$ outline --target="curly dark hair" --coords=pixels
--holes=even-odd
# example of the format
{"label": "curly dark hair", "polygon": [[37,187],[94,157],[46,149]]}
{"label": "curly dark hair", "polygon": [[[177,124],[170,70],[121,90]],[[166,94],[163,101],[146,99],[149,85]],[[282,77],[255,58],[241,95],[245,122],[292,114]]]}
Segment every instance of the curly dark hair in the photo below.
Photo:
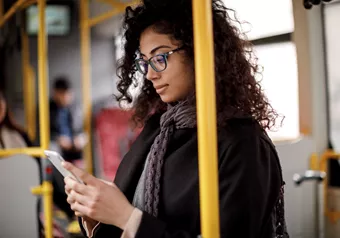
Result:
{"label": "curly dark hair", "polygon": [[[263,92],[260,83],[254,78],[257,74],[261,75],[257,60],[252,51],[252,45],[232,22],[241,24],[236,18],[232,19],[228,14],[234,11],[225,7],[221,0],[212,0],[213,12],[213,22],[215,63],[217,118],[219,126],[226,124],[227,119],[235,117],[253,117],[265,129],[273,128],[278,115],[272,107]],[[151,82],[145,79],[139,82],[135,60],[138,54],[140,34],[150,26],[159,33],[168,35],[182,44],[189,59],[194,60],[193,25],[191,0],[144,0],[143,3],[134,8],[130,7],[126,9],[124,21],[125,54],[119,62],[118,73],[120,80],[117,85],[120,95],[116,96],[119,103],[125,102],[132,103],[133,99],[128,90],[131,85],[142,83],[141,91],[133,104],[134,114],[132,120],[141,126],[153,112],[160,112],[166,108],[167,104],[163,103],[153,87]]]}

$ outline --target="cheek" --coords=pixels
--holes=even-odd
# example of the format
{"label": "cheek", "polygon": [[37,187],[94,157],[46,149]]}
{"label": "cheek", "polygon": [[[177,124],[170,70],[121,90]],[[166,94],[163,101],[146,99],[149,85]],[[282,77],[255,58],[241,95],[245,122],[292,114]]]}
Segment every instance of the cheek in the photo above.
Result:
{"label": "cheek", "polygon": [[193,70],[189,66],[183,65],[182,66],[177,76],[173,79],[176,80],[176,84],[180,89],[182,91],[189,91],[194,90],[195,84],[194,78],[194,74]]}
{"label": "cheek", "polygon": [[183,71],[182,73],[172,78],[173,79],[170,84],[171,88],[169,91],[176,101],[177,100],[181,100],[185,98],[192,92],[195,90],[195,83],[193,75],[188,72],[184,73]]}
{"label": "cheek", "polygon": [[165,98],[167,102],[172,101],[177,101],[185,99],[190,94],[195,90],[195,86],[194,73],[193,69],[190,63],[185,63],[184,59],[178,59],[178,61],[174,61],[168,64],[168,69],[162,73],[162,78],[165,82],[169,84],[169,89],[164,95],[160,95],[163,100],[163,102]]}

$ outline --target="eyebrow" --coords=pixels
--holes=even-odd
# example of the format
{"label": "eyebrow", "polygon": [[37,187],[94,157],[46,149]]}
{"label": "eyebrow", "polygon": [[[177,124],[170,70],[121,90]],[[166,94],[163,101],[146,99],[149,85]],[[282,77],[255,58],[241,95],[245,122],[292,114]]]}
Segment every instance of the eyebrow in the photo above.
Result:
{"label": "eyebrow", "polygon": [[[150,54],[153,54],[158,50],[162,48],[167,48],[171,49],[171,47],[170,46],[162,45],[160,46],[159,46],[155,48],[150,51]],[[142,52],[141,55],[141,56],[145,56]]]}

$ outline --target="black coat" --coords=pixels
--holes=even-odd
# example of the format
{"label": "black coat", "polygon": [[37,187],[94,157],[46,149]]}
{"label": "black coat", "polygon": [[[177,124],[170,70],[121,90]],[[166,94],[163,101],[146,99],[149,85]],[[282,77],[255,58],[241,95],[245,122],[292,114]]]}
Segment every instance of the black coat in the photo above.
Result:
{"label": "black coat", "polygon": [[[230,119],[227,127],[218,131],[218,156],[219,178],[220,214],[221,238],[272,238],[273,223],[271,215],[279,194],[282,181],[279,160],[274,146],[257,122],[249,118],[242,119]],[[159,209],[159,217],[155,218],[144,212],[136,238],[196,238],[200,233],[199,185],[198,174],[197,129],[180,129],[174,131],[166,152],[161,183],[161,189]],[[159,124],[160,115],[155,115],[150,119],[130,150],[123,159],[117,173],[115,180],[116,184],[131,202],[133,198],[137,184],[140,178],[147,155],[154,140],[160,131]],[[119,238],[122,232],[119,228],[113,226],[101,224],[94,232],[94,238]]]}

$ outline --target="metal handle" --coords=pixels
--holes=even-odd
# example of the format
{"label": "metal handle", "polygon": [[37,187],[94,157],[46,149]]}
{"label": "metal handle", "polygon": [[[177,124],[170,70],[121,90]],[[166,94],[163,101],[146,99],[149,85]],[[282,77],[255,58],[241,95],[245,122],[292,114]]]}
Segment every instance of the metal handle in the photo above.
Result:
{"label": "metal handle", "polygon": [[308,170],[303,174],[294,174],[293,179],[294,183],[297,185],[299,185],[305,181],[314,180],[318,181],[319,182],[323,181],[326,176],[326,173],[321,171],[313,170]]}

